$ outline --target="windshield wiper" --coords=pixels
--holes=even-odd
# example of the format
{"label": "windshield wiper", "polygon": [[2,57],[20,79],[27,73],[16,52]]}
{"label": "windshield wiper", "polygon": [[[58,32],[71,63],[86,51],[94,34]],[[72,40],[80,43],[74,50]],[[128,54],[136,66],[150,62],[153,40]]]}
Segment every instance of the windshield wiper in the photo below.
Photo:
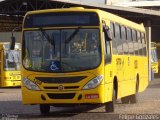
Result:
{"label": "windshield wiper", "polygon": [[50,37],[42,27],[39,28],[39,29],[44,37],[45,37],[50,44],[53,45],[54,49],[54,55],[55,53],[55,44],[54,35],[52,40]]}
{"label": "windshield wiper", "polygon": [[81,27],[78,27],[78,28],[74,30],[74,31],[65,41],[66,44],[68,44],[74,37],[79,31]]}
{"label": "windshield wiper", "polygon": [[44,37],[46,38],[49,43],[51,43],[51,45],[55,46],[54,36],[52,40],[50,37],[43,28],[39,28],[39,29]]}

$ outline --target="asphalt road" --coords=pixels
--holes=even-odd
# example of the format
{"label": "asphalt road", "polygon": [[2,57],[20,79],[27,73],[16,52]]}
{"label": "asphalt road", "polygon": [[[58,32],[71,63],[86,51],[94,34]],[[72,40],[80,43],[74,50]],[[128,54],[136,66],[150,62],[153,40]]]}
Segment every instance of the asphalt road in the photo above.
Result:
{"label": "asphalt road", "polygon": [[50,114],[46,115],[47,116],[42,116],[39,111],[39,106],[37,105],[32,105],[34,106],[28,105],[23,105],[21,102],[21,89],[19,88],[10,88],[0,89],[0,120],[7,120],[28,119],[35,119],[42,120],[46,119],[48,120],[52,119],[57,120],[61,119],[70,120],[102,120],[100,119],[108,120],[112,119],[113,120],[119,119],[120,120],[136,120],[134,119],[140,120],[144,119],[155,120],[160,120],[160,79],[156,79],[152,81],[151,81],[147,89],[143,92],[138,94],[138,100],[139,100],[137,104],[121,104],[120,100],[116,103],[115,108],[115,112],[110,114],[105,113],[104,106],[78,106],[70,108],[57,107],[59,108],[52,107],[51,110]]}

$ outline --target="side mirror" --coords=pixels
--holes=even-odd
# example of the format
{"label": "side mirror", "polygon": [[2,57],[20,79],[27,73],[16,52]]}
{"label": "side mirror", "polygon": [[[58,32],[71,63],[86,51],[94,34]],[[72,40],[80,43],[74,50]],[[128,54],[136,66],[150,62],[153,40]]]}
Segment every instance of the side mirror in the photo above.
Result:
{"label": "side mirror", "polygon": [[10,50],[14,50],[15,49],[15,45],[16,39],[13,35],[11,38]]}
{"label": "side mirror", "polygon": [[19,27],[15,27],[12,31],[11,42],[10,46],[10,50],[14,50],[15,48],[16,39],[13,34],[14,32],[22,29],[22,27],[20,25]]}
{"label": "side mirror", "polygon": [[104,30],[105,36],[107,41],[111,41],[112,40],[112,36],[110,28],[108,26],[104,25],[103,28],[103,32]]}

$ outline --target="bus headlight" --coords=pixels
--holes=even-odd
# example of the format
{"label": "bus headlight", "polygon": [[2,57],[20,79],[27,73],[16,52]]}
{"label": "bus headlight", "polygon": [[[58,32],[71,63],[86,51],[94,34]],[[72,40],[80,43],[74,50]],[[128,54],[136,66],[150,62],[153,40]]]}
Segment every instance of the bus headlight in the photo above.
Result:
{"label": "bus headlight", "polygon": [[40,89],[36,84],[25,77],[22,78],[24,79],[22,79],[24,84],[28,89],[33,90],[40,90]]}
{"label": "bus headlight", "polygon": [[83,88],[83,90],[91,89],[95,88],[100,84],[103,79],[103,75],[99,75],[101,76],[98,76],[89,81]]}

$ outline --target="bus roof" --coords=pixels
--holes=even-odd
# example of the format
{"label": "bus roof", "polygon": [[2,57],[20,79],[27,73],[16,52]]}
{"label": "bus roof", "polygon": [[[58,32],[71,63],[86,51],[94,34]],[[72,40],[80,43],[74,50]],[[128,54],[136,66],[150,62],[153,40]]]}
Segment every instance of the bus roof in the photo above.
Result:
{"label": "bus roof", "polygon": [[[63,11],[68,12],[96,12],[100,17],[100,19],[103,19],[110,20],[110,21],[118,23],[127,27],[128,26],[129,26],[138,30],[145,32],[145,31],[144,27],[142,23],[140,24],[138,24],[136,23],[121,17],[105,11],[98,9],[89,9],[81,7],[69,7],[71,8],[67,8],[53,9],[49,9],[41,10],[31,11],[26,14],[26,15],[33,14],[38,14],[48,12],[65,12]],[[108,16],[110,17],[107,17]]]}

